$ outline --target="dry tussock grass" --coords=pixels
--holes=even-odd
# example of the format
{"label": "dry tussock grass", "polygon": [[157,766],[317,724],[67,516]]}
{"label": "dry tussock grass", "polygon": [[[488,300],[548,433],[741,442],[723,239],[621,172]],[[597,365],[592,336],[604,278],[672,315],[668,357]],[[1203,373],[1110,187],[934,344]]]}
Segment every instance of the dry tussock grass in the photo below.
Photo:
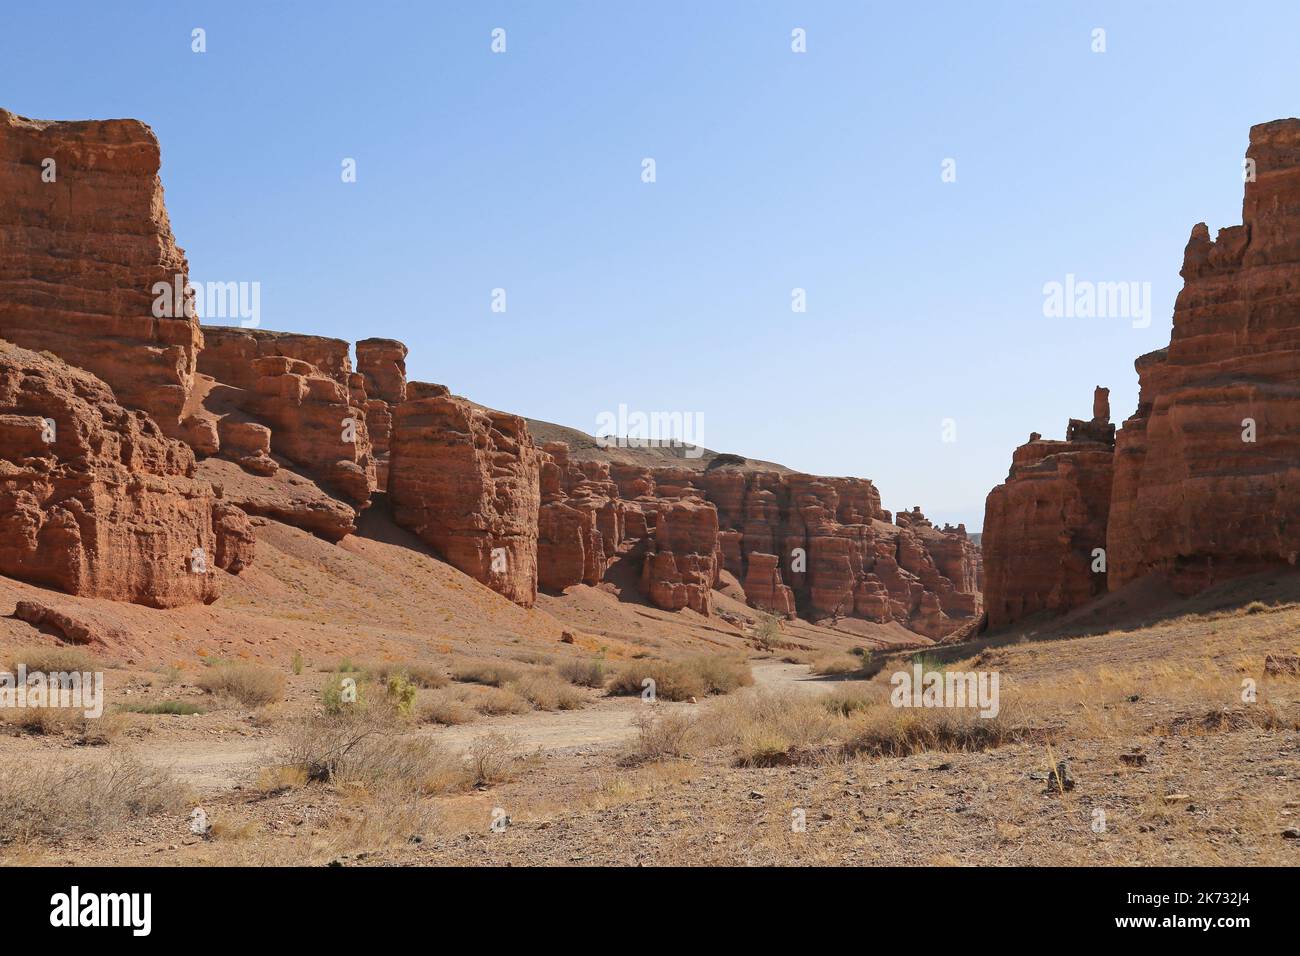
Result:
{"label": "dry tussock grass", "polygon": [[747,662],[742,659],[721,655],[696,657],[674,662],[650,659],[630,662],[622,666],[613,676],[607,689],[611,695],[642,695],[645,680],[654,680],[655,698],[671,701],[683,701],[710,695],[724,695],[753,684],[752,672]]}
{"label": "dry tussock grass", "polygon": [[693,750],[693,739],[694,721],[689,715],[679,712],[665,711],[660,708],[649,708],[635,719],[637,736],[630,748],[619,758],[622,765],[632,765],[688,756]]}
{"label": "dry tussock grass", "polygon": [[365,672],[373,677],[379,684],[387,684],[392,677],[403,677],[412,684],[420,688],[429,689],[441,688],[447,685],[450,679],[445,666],[435,662],[413,661],[400,663],[384,662],[365,666]]}
{"label": "dry tussock grass", "polygon": [[166,811],[181,811],[187,793],[165,772],[125,756],[58,767],[45,763],[12,763],[0,770],[0,845],[62,840],[76,837],[95,838],[126,822]]}
{"label": "dry tussock grass", "polygon": [[87,717],[82,708],[46,707],[10,708],[0,713],[0,725],[7,733],[69,738],[79,745],[90,746],[105,746],[117,740],[126,729],[127,719],[122,713],[106,713],[97,718]]}
{"label": "dry tussock grass", "polygon": [[19,648],[12,652],[11,669],[16,672],[20,665],[25,665],[27,672],[92,672],[104,669],[104,664],[97,661],[85,652],[74,648],[56,646],[52,647],[34,646]]}
{"label": "dry tussock grass", "polygon": [[214,695],[229,697],[249,707],[262,707],[280,700],[283,694],[285,680],[283,675],[267,668],[249,664],[216,664],[200,675],[196,682],[201,689]]}
{"label": "dry tussock grass", "polygon": [[607,678],[607,672],[605,661],[599,657],[590,659],[572,659],[563,661],[556,665],[556,673],[563,679],[574,685],[591,688],[602,688]]}

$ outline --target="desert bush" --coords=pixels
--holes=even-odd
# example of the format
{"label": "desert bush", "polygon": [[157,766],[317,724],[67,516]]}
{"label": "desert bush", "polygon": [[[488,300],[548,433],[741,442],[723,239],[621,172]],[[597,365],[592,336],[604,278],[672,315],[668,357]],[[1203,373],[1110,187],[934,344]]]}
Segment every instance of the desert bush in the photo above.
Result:
{"label": "desert bush", "polygon": [[501,687],[506,684],[518,680],[523,674],[523,668],[498,662],[471,661],[463,663],[453,668],[452,679],[464,683],[473,683],[496,687]]}
{"label": "desert bush", "polygon": [[820,676],[846,676],[857,672],[861,666],[861,659],[849,655],[836,653],[821,656],[813,660],[810,666],[811,673]]}
{"label": "desert bush", "polygon": [[472,786],[488,786],[509,781],[514,778],[515,758],[513,752],[516,741],[505,735],[493,732],[478,738],[473,742],[468,753],[469,777]]}
{"label": "desert bush", "polygon": [[320,691],[320,699],[326,714],[336,715],[353,710],[365,710],[369,703],[369,697],[365,680],[356,675],[360,672],[335,672],[327,678]]}
{"label": "desert bush", "polygon": [[368,671],[380,683],[387,683],[392,676],[401,675],[414,685],[421,688],[432,689],[440,688],[450,682],[444,666],[435,662],[413,661],[415,662],[396,663],[386,662],[369,666]]}
{"label": "desert bush", "polygon": [[421,722],[453,726],[473,722],[477,716],[476,712],[462,700],[450,693],[439,690],[419,703],[417,708],[418,718]]}
{"label": "desert bush", "polygon": [[884,702],[888,698],[885,688],[875,685],[850,684],[836,687],[820,697],[820,702],[827,711],[839,717],[846,718]]}
{"label": "desert bush", "polygon": [[718,655],[702,655],[685,660],[682,665],[701,679],[707,694],[725,695],[745,686],[751,686],[754,682],[749,664],[741,658]]}
{"label": "desert bush", "polygon": [[0,713],[0,722],[9,733],[26,734],[36,736],[62,736],[73,732],[78,719],[84,717],[83,710],[67,707],[27,707],[7,709]]}
{"label": "desert bush", "polygon": [[683,757],[689,755],[693,725],[693,721],[686,713],[662,712],[659,708],[647,708],[647,712],[640,714],[636,719],[637,736],[630,750],[624,754],[623,763],[653,762],[671,758]]}
{"label": "desert bush", "polygon": [[742,765],[759,766],[818,759],[830,752],[837,728],[842,725],[815,695],[786,690],[777,692],[761,691],[732,696],[712,703],[706,717],[699,720],[698,731],[702,743],[709,746],[725,746],[733,749],[737,762]]}
{"label": "desert bush", "polygon": [[487,686],[456,688],[457,698],[481,714],[487,716],[527,713],[533,708],[527,700],[512,690]]}
{"label": "desert bush", "polygon": [[104,714],[98,717],[87,717],[83,708],[67,707],[29,707],[8,709],[0,717],[0,724],[6,732],[36,736],[49,736],[68,737],[80,745],[97,746],[109,744],[121,734],[125,726],[122,718],[116,714]]}
{"label": "desert bush", "polygon": [[264,667],[248,664],[221,664],[213,667],[201,674],[196,683],[202,689],[210,694],[228,696],[250,707],[264,706],[281,699],[284,687],[284,678],[282,674]]}
{"label": "desert bush", "polygon": [[369,792],[396,790],[416,794],[443,793],[465,788],[468,778],[465,763],[432,739],[398,734],[390,720],[373,712],[349,711],[342,713],[308,718],[291,725],[287,733],[276,772],[281,780],[295,778],[361,788]]}
{"label": "desert bush", "polygon": [[300,650],[295,650],[291,663],[291,670],[294,675],[299,675],[303,672],[304,663],[303,656]]}
{"label": "desert bush", "polygon": [[592,688],[603,688],[606,678],[606,665],[603,658],[592,658],[590,659],[568,659],[557,664],[555,669],[558,675],[563,679],[574,685]]}
{"label": "desert bush", "polygon": [[124,712],[153,715],[187,715],[201,714],[205,712],[203,708],[197,704],[189,701],[169,700],[159,701],[141,701],[124,703],[120,705],[120,710]]}
{"label": "desert bush", "polygon": [[0,769],[0,845],[97,837],[128,821],[182,808],[186,792],[167,773],[129,758],[116,757],[90,763],[79,762],[72,766],[26,761]]}
{"label": "desert bush", "polygon": [[386,702],[396,710],[400,716],[410,716],[413,711],[417,689],[415,685],[407,677],[405,673],[397,673],[388,677],[385,686],[385,694]]}
{"label": "desert bush", "polygon": [[644,681],[653,679],[656,698],[671,701],[682,701],[705,695],[707,685],[699,673],[688,669],[681,664],[658,660],[649,659],[641,661],[634,661],[624,665],[613,675],[607,688],[610,695],[642,695]]}
{"label": "desert bush", "polygon": [[573,686],[554,675],[542,672],[524,674],[518,679],[504,684],[504,689],[520,696],[536,709],[549,711],[580,709],[586,702],[586,697]]}
{"label": "desert bush", "polygon": [[983,718],[975,708],[899,708],[884,704],[860,712],[851,721],[845,747],[846,752],[857,755],[896,757],[931,751],[982,751],[1032,737],[1032,733],[1012,720],[1005,705],[997,716]]}
{"label": "desert bush", "polygon": [[781,627],[778,618],[770,613],[760,612],[759,619],[753,630],[753,636],[759,645],[765,650],[772,650],[778,646],[781,636]]}

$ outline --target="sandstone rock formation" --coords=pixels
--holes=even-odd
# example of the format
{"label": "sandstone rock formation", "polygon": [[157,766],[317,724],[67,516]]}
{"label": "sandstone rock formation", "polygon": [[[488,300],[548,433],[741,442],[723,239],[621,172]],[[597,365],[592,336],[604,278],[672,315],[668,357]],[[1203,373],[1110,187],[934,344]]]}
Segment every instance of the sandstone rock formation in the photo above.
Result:
{"label": "sandstone rock formation", "polygon": [[1033,613],[1069,611],[1107,590],[1106,556],[1096,553],[1105,548],[1112,490],[1115,430],[1109,419],[1108,389],[1098,387],[1094,397],[1094,418],[1088,422],[1072,419],[1067,426],[1067,441],[1042,440],[1036,433],[1015,451],[1008,479],[987,495],[983,536],[984,600],[990,628],[1001,628]]}
{"label": "sandstone rock formation", "polygon": [[596,584],[600,582],[625,538],[625,504],[619,499],[617,486],[610,478],[608,464],[600,462],[577,463],[570,460],[568,445],[562,442],[548,442],[542,448],[540,479],[541,507],[539,516],[538,557],[539,586],[559,592],[578,583]]}
{"label": "sandstone rock formation", "polygon": [[366,419],[375,463],[377,489],[386,490],[388,483],[389,449],[392,421],[392,408],[406,399],[406,376],[405,361],[408,351],[405,345],[393,339],[370,338],[356,342],[358,372],[363,376],[367,398]]}
{"label": "sandstone rock formation", "polygon": [[1255,179],[1246,182],[1242,225],[1221,229],[1213,242],[1204,223],[1194,227],[1183,257],[1184,286],[1176,301],[1170,346],[1137,359],[1141,389],[1138,411],[1124,423],[1118,437],[1108,545],[1112,589],[1155,571],[1164,574],[1178,592],[1191,593],[1229,577],[1295,564],[1300,553],[1300,283],[1300,120],[1289,118],[1252,127],[1247,155],[1255,163]]}
{"label": "sandstone rock formation", "polygon": [[[146,410],[169,436],[185,435],[181,421],[203,339],[196,319],[185,314],[184,303],[175,304],[173,290],[186,288],[188,269],[184,253],[175,243],[162,196],[159,143],[149,127],[135,120],[56,122],[30,120],[0,110],[0,337],[28,349],[49,351],[103,379],[125,406]],[[162,294],[172,316],[155,316],[155,303]]]}
{"label": "sandstone rock formation", "polygon": [[[1175,305],[1170,346],[1136,359],[1140,388],[1139,407],[1114,436],[1114,455],[1109,452],[1110,431],[1099,424],[1109,405],[1100,393],[1093,422],[1071,422],[1066,444],[1034,440],[1017,450],[1009,481],[990,494],[983,541],[990,627],[1001,627],[1038,610],[1065,610],[1106,589],[1115,590],[1152,573],[1164,576],[1177,591],[1188,595],[1232,576],[1295,565],[1300,548],[1300,346],[1300,119],[1285,119],[1252,127],[1248,152],[1256,174],[1246,182],[1242,225],[1223,228],[1213,241],[1204,222],[1193,227],[1180,272],[1185,281]],[[1107,573],[1093,573],[1086,554],[1104,538]]]}
{"label": "sandstone rock formation", "polygon": [[144,412],[123,410],[103,381],[54,357],[0,343],[0,573],[78,595],[110,598],[161,607],[213,601],[218,594],[218,567],[237,572],[252,560],[252,539],[247,517],[236,507],[218,499],[209,483],[196,479],[194,454],[181,442],[164,437],[158,425]]}
{"label": "sandstone rock formation", "polygon": [[[364,508],[378,485],[368,432],[364,376],[352,371],[348,343],[323,337],[224,327],[205,327],[205,345],[198,358],[198,370],[221,384],[209,393],[209,406],[224,404],[268,427],[270,450],[313,472],[353,504]],[[217,431],[237,442],[230,456],[256,473],[268,474],[273,471],[260,434],[243,427],[238,419],[230,425],[219,425]]]}
{"label": "sandstone rock formation", "polygon": [[524,607],[533,605],[538,579],[539,454],[521,417],[483,408],[429,383],[409,383],[406,400],[395,407],[391,436],[388,492],[397,522],[415,532],[449,562]]}
{"label": "sandstone rock formation", "polygon": [[6,568],[75,591],[169,604],[213,597],[209,578],[183,575],[178,550],[189,537],[213,565],[237,571],[252,559],[253,536],[248,514],[290,523],[336,542],[356,530],[356,517],[376,492],[389,494],[395,521],[412,530],[448,561],[521,605],[532,605],[538,585],[552,591],[603,583],[616,563],[632,573],[653,604],[708,614],[724,569],[743,582],[751,602],[779,614],[898,621],[926,634],[945,635],[979,613],[978,554],[961,529],[935,530],[918,511],[892,522],[871,482],[767,470],[734,455],[715,455],[708,469],[667,456],[617,461],[576,454],[562,441],[535,445],[523,418],[478,406],[438,385],[406,381],[406,346],[392,339],[370,338],[356,343],[356,372],[342,339],[223,326],[199,327],[193,316],[184,255],[173,240],[161,192],[158,143],[146,126],[133,121],[46,123],[0,114],[0,334],[99,375],[105,383],[58,363],[23,373],[81,432],[118,437],[83,441],[69,461],[36,440],[36,413],[16,412],[0,420],[6,466]]}

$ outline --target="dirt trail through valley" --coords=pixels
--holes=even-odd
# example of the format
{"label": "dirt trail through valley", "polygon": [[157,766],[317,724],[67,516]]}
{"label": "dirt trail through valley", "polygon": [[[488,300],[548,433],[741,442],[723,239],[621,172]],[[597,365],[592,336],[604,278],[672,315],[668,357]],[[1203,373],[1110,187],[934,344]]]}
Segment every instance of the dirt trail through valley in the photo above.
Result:
{"label": "dirt trail through valley", "polygon": [[[649,706],[637,697],[602,698],[580,711],[543,712],[484,718],[473,723],[452,727],[427,727],[418,731],[463,752],[484,735],[497,732],[512,739],[517,754],[577,752],[618,747],[636,735],[636,719]],[[170,768],[176,777],[201,791],[223,790],[253,782],[259,769],[272,763],[283,739],[274,737],[255,739],[215,739],[207,741],[175,741],[146,744],[136,752],[149,763]],[[756,688],[772,690],[789,688],[801,693],[823,693],[843,682],[822,680],[810,675],[808,665],[762,662],[752,665]],[[677,711],[695,711],[698,704],[661,702],[652,706]]]}

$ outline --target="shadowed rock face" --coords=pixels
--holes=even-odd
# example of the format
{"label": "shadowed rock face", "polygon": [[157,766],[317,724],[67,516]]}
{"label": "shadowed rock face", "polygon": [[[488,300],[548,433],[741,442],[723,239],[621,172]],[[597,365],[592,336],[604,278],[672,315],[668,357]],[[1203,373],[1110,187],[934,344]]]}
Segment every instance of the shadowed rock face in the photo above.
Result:
{"label": "shadowed rock face", "polygon": [[209,482],[194,479],[195,459],[189,447],[166,437],[146,413],[122,409],[104,382],[53,357],[6,344],[0,345],[0,573],[77,594],[168,607],[215,600],[218,593],[217,567],[236,572],[252,561],[253,536],[246,514],[217,498]]}
{"label": "shadowed rock face", "polygon": [[371,338],[356,342],[358,372],[363,376],[367,398],[366,418],[375,464],[378,489],[386,489],[388,484],[388,469],[393,406],[406,400],[406,374],[405,361],[408,351],[405,345],[393,339]]}
{"label": "shadowed rock face", "polygon": [[184,288],[189,273],[184,253],[175,243],[162,196],[159,143],[148,126],[134,120],[66,122],[32,121],[0,109],[0,318],[0,337],[33,350],[48,350],[105,381],[125,406],[146,410],[168,435],[182,436],[181,418],[193,381],[196,353],[203,343],[197,320],[185,317],[183,308],[173,310],[179,317],[154,317],[155,283]]}
{"label": "shadowed rock face", "polygon": [[984,597],[989,627],[1000,628],[1036,612],[1065,612],[1106,591],[1107,575],[1095,552],[1105,548],[1114,466],[1114,428],[1109,419],[1108,389],[1097,388],[1094,398],[1094,418],[1088,422],[1072,419],[1067,427],[1067,441],[1044,440],[1036,433],[1015,451],[1008,479],[988,494],[983,535]]}
{"label": "shadowed rock face", "polygon": [[1247,157],[1255,162],[1255,181],[1246,183],[1242,225],[1221,229],[1213,242],[1204,223],[1194,226],[1183,260],[1184,286],[1176,301],[1170,346],[1136,361],[1141,388],[1139,409],[1119,430],[1108,542],[1112,589],[1149,573],[1164,572],[1177,590],[1189,594],[1229,577],[1295,563],[1300,552],[1300,120],[1287,119],[1252,127]]}

